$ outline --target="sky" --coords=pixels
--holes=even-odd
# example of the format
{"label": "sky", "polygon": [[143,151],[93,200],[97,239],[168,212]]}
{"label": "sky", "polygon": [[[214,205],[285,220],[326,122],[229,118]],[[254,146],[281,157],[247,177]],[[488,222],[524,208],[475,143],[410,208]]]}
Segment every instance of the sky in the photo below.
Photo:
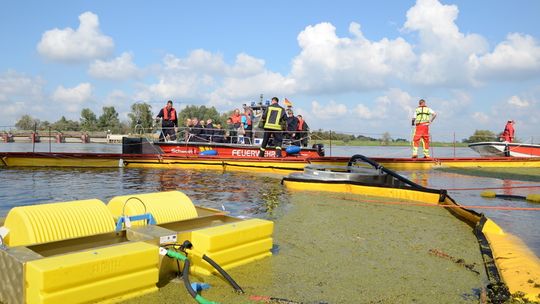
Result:
{"label": "sky", "polygon": [[124,121],[133,103],[142,102],[150,103],[154,115],[171,99],[178,111],[188,105],[214,106],[221,113],[261,99],[268,100],[275,96],[293,101],[295,114],[302,114],[311,128],[375,137],[387,132],[394,138],[410,139],[412,114],[421,97],[438,115],[431,127],[433,140],[449,141],[467,138],[477,130],[502,131],[507,120],[515,120],[516,137],[524,142],[540,141],[540,1],[458,0],[304,1],[235,1],[105,1],[32,1],[23,0],[0,2],[0,128],[11,128],[23,114],[55,123],[62,116],[79,121],[81,109],[89,108],[99,116],[104,106],[114,106]]}

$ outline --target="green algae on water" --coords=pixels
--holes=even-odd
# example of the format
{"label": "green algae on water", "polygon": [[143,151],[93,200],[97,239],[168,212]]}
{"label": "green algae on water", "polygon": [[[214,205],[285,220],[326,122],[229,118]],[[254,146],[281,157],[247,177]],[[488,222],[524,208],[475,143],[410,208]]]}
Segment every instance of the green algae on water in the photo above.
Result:
{"label": "green algae on water", "polygon": [[[460,221],[443,208],[384,204],[384,199],[343,194],[292,192],[290,196],[290,206],[282,217],[275,219],[274,244],[274,256],[228,271],[247,293],[239,296],[221,277],[190,277],[192,282],[206,282],[211,284],[212,288],[202,293],[205,298],[222,303],[265,303],[252,300],[254,295],[287,299],[295,303],[478,303],[480,291],[487,283],[477,241],[470,226]],[[193,302],[183,285],[172,282],[157,292],[135,299],[130,300],[125,303],[188,303]],[[436,250],[474,267],[478,274],[460,264],[433,254],[429,250]]]}

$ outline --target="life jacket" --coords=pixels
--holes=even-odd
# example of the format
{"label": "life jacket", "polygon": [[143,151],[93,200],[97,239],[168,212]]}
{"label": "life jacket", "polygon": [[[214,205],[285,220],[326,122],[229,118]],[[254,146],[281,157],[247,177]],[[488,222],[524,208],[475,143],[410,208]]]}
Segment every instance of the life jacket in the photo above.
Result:
{"label": "life jacket", "polygon": [[303,131],[304,120],[302,120],[298,119],[298,125],[297,130],[299,131]]}
{"label": "life jacket", "polygon": [[425,106],[420,106],[416,108],[416,114],[415,123],[418,124],[426,123],[430,122],[430,118],[433,112],[429,107]]}
{"label": "life jacket", "polygon": [[268,106],[267,109],[266,117],[264,127],[265,129],[276,130],[282,130],[282,127],[280,123],[282,118],[284,109],[279,106]]}
{"label": "life jacket", "polygon": [[166,107],[164,108],[163,109],[163,118],[164,120],[168,120],[175,121],[176,119],[176,112],[174,108],[171,108],[170,110],[170,114]]}
{"label": "life jacket", "polygon": [[232,117],[231,115],[232,123],[235,124],[241,123],[241,115],[235,116],[234,114]]}
{"label": "life jacket", "polygon": [[247,115],[243,114],[240,116],[244,116],[246,118],[245,127],[252,125],[251,117]]}

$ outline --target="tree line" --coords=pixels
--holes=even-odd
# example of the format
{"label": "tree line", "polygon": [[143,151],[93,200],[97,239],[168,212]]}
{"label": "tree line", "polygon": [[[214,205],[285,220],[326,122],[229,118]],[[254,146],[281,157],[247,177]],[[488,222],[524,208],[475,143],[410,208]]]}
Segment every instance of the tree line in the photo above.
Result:
{"label": "tree line", "polygon": [[[155,123],[151,105],[143,102],[132,104],[130,113],[128,113],[128,120],[122,121],[119,119],[119,115],[114,106],[103,106],[101,115],[97,116],[91,109],[87,108],[82,109],[79,120],[71,120],[63,116],[55,122],[43,121],[30,115],[24,115],[15,123],[15,127],[19,130],[33,130],[78,131],[109,131],[112,133],[129,133],[134,131],[136,126],[139,125],[147,132],[153,128]],[[206,119],[211,118],[214,122],[224,123],[229,116],[231,115],[232,111],[221,114],[213,107],[199,106],[192,105],[185,108],[178,112],[179,125],[188,118],[195,117],[202,119]]]}

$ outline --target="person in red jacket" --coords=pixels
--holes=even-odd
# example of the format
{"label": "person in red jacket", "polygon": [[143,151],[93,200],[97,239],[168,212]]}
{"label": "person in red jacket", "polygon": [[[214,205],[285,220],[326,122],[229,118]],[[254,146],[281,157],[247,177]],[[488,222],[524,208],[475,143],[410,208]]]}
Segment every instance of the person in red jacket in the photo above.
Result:
{"label": "person in red jacket", "polygon": [[505,126],[505,128],[500,138],[502,141],[511,143],[514,139],[514,131],[515,133],[514,126],[514,122],[513,120],[509,120]]}
{"label": "person in red jacket", "polygon": [[156,119],[162,118],[162,131],[160,134],[159,141],[163,141],[166,139],[172,140],[176,140],[176,135],[178,124],[178,117],[175,109],[172,107],[173,103],[170,99],[164,108],[160,110],[159,114],[157,115]]}

